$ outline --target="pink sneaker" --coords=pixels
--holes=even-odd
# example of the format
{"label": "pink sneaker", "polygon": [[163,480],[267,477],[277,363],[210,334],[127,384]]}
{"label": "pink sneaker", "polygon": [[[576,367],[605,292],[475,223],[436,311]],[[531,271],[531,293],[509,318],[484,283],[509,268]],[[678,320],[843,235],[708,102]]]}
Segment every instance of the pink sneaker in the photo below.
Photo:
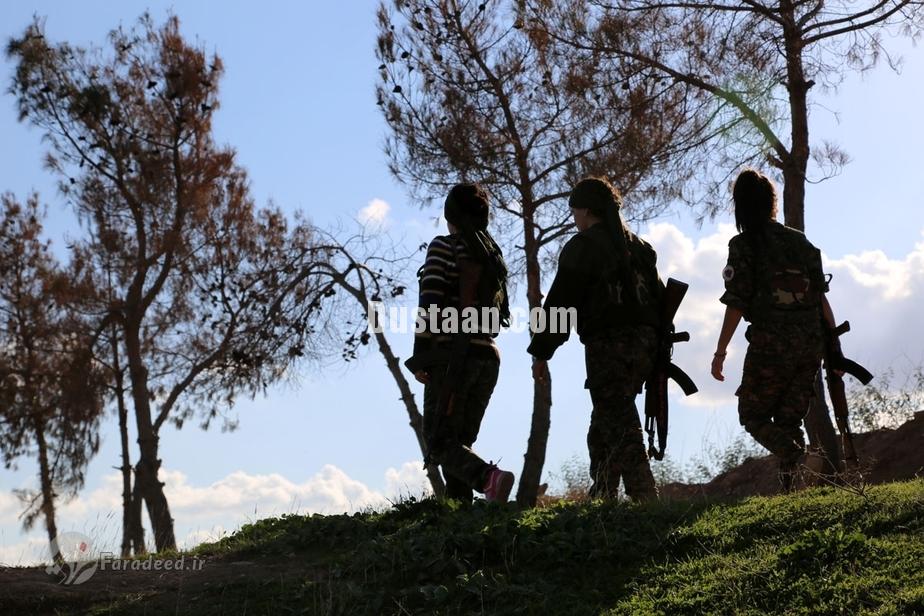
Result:
{"label": "pink sneaker", "polygon": [[515,477],[513,473],[508,471],[503,471],[495,466],[489,471],[483,491],[486,500],[492,502],[497,502],[506,503],[511,492]]}

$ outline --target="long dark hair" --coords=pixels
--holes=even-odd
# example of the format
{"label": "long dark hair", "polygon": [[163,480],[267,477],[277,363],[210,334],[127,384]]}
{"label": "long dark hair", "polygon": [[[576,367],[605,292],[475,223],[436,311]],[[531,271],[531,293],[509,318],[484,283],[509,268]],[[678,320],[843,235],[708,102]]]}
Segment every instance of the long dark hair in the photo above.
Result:
{"label": "long dark hair", "polygon": [[622,206],[622,198],[617,189],[611,185],[607,179],[602,177],[587,177],[578,182],[572,189],[569,199],[569,207],[577,209],[587,209],[595,216],[603,221],[613,238],[617,251],[629,261],[630,256],[626,239],[626,227],[620,213]]}
{"label": "long dark hair", "polygon": [[742,171],[736,179],[733,188],[734,209],[736,226],[739,232],[746,233],[756,238],[762,236],[769,222],[777,216],[777,196],[775,187],[772,181],[766,176],[754,169],[749,168]]}
{"label": "long dark hair", "polygon": [[611,185],[607,179],[602,177],[587,177],[578,182],[572,189],[569,199],[569,207],[576,209],[587,209],[595,216],[603,221],[613,240],[613,244],[620,259],[620,265],[618,269],[618,275],[623,286],[626,290],[631,302],[637,301],[636,293],[628,292],[635,287],[629,272],[633,268],[632,257],[629,249],[627,237],[628,230],[621,215],[622,199],[617,189]]}

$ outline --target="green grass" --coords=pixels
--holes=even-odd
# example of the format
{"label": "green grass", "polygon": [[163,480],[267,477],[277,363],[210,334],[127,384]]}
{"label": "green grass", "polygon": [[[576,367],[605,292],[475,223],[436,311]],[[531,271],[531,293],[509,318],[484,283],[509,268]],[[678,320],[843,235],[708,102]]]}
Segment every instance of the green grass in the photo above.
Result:
{"label": "green grass", "polygon": [[[261,563],[285,558],[298,570],[294,578],[267,577],[244,584],[214,585],[171,603],[171,613],[239,613],[245,602],[248,613],[381,614],[924,614],[924,480],[868,488],[863,496],[838,489],[816,489],[789,496],[749,499],[735,503],[684,502],[637,505],[610,502],[568,503],[527,511],[481,503],[468,508],[428,500],[404,502],[385,512],[332,516],[287,516],[259,521],[216,543],[201,546],[193,552],[214,562],[249,560]],[[142,603],[135,601],[99,613],[142,613]]]}

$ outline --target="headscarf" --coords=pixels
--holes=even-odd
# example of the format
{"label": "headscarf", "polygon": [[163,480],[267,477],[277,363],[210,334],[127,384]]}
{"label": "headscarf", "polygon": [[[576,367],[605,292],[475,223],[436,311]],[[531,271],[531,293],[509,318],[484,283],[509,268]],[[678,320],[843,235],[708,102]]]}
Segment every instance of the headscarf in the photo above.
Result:
{"label": "headscarf", "polygon": [[458,228],[472,257],[483,266],[483,275],[490,275],[503,293],[501,322],[509,321],[509,310],[506,285],[508,271],[500,248],[488,230],[489,214],[489,199],[486,191],[478,184],[463,183],[455,185],[450,191],[444,204],[444,218]]}

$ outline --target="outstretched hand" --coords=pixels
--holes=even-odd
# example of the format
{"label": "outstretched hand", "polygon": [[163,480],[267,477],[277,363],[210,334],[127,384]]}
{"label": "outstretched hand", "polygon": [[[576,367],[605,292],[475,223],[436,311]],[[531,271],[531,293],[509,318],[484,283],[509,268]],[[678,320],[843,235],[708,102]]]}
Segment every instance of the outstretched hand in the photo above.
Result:
{"label": "outstretched hand", "polygon": [[716,354],[713,357],[711,368],[711,373],[714,378],[719,381],[724,381],[723,369],[724,365],[725,355],[720,355]]}

